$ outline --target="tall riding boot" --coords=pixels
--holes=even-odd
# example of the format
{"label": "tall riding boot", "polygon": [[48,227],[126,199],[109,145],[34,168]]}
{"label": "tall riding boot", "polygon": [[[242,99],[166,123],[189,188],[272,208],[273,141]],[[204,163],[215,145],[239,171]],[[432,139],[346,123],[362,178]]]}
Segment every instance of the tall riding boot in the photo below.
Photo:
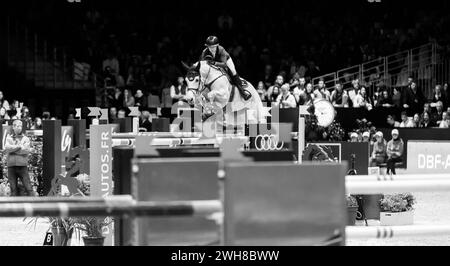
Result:
{"label": "tall riding boot", "polygon": [[252,96],[251,93],[244,89],[243,90],[242,83],[242,82],[239,76],[237,74],[233,76],[232,77],[233,81],[235,85],[236,85],[238,89],[240,94],[245,101],[249,100]]}

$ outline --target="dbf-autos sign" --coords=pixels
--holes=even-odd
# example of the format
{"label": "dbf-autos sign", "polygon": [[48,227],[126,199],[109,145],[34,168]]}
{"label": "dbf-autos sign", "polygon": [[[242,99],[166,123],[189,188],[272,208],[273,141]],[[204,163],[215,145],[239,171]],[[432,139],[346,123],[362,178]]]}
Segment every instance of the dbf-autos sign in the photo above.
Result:
{"label": "dbf-autos sign", "polygon": [[450,173],[450,141],[419,141],[409,140],[408,143],[407,163],[408,167],[408,172],[412,174],[419,173]]}
{"label": "dbf-autos sign", "polygon": [[[90,189],[92,197],[106,197],[112,195],[113,191],[112,170],[112,134],[115,128],[111,125],[91,125],[90,130],[90,181],[91,185]],[[103,233],[105,237],[104,246],[112,246],[114,242],[113,241],[113,224],[111,223],[103,228]]]}

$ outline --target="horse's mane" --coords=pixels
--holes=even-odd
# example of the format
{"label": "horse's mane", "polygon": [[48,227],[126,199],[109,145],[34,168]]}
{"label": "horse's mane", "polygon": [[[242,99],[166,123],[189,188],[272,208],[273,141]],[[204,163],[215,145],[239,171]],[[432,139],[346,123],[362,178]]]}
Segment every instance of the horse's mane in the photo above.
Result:
{"label": "horse's mane", "polygon": [[203,62],[203,65],[207,65],[209,67],[218,71],[222,72],[221,68],[218,68],[220,67],[214,65],[208,64],[208,61],[206,60],[201,60],[193,64],[195,65],[199,63],[202,64]]}

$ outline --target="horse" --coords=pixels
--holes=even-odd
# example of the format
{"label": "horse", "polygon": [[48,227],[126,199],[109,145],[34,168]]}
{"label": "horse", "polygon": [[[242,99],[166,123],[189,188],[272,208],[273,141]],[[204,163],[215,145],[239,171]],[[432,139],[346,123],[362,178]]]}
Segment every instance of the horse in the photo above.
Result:
{"label": "horse", "polygon": [[247,124],[262,124],[266,123],[266,118],[269,114],[264,107],[258,93],[252,84],[241,78],[244,87],[252,96],[249,100],[245,101],[240,94],[237,88],[231,84],[229,77],[225,70],[216,66],[210,64],[206,61],[199,61],[190,66],[182,62],[183,65],[187,72],[185,80],[187,84],[187,98],[191,103],[193,102],[195,107],[202,109],[204,113],[211,113],[222,114],[223,117],[215,116],[219,124],[222,117],[225,125],[237,127]]}

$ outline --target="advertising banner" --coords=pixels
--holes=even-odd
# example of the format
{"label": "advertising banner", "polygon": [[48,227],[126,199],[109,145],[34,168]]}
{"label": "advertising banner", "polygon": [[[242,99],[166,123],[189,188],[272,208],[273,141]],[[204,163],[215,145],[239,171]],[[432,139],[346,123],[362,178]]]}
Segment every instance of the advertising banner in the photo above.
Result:
{"label": "advertising banner", "polygon": [[73,147],[73,130],[72,126],[65,126],[61,127],[61,157],[61,173],[65,173],[66,171],[66,159],[69,155],[70,151]]}
{"label": "advertising banner", "polygon": [[[113,125],[91,125],[90,130],[90,186],[91,197],[106,197],[113,194],[112,167],[112,139]],[[113,235],[114,235],[113,228],[113,224],[111,223],[103,228],[105,238],[104,246],[112,246],[114,242]],[[110,221],[110,218],[105,218],[106,222]]]}
{"label": "advertising banner", "polygon": [[418,141],[410,140],[408,143],[408,149],[407,160],[408,164],[407,168],[409,173],[413,174],[428,173],[450,173],[450,141]]}

